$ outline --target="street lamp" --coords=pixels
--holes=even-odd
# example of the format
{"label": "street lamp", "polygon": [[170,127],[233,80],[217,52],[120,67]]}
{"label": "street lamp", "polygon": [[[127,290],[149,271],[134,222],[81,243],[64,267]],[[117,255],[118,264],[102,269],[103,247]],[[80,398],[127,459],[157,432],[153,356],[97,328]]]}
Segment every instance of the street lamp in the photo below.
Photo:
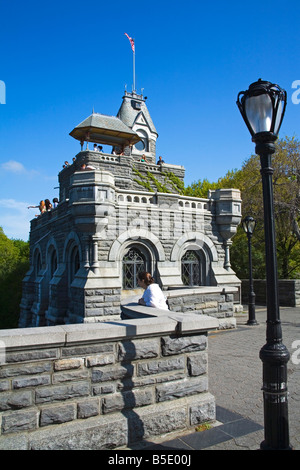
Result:
{"label": "street lamp", "polygon": [[271,165],[271,157],[275,150],[275,142],[282,122],[286,106],[287,94],[277,85],[260,80],[250,85],[248,90],[240,92],[237,99],[237,105],[256,145],[255,150],[260,157],[263,194],[266,267],[267,303],[266,344],[261,348],[260,355],[263,365],[263,383],[265,440],[261,444],[261,449],[282,450],[287,450],[291,449],[289,441],[287,375],[287,363],[289,359],[289,352],[282,342],[282,331],[280,317],[278,293],[278,280],[274,215],[273,186],[272,178],[273,172]]}
{"label": "street lamp", "polygon": [[248,216],[243,219],[242,224],[244,230],[247,236],[248,240],[248,244],[249,266],[249,286],[248,309],[248,318],[247,325],[256,325],[258,324],[255,317],[255,295],[253,287],[252,263],[252,252],[251,241],[254,230],[255,230],[256,222],[254,218],[250,216]]}

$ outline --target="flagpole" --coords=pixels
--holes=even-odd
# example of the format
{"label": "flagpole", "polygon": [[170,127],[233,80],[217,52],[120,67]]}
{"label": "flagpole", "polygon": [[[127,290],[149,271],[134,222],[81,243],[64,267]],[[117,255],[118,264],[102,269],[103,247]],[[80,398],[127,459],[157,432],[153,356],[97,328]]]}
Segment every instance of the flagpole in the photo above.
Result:
{"label": "flagpole", "polygon": [[130,42],[133,53],[133,92],[135,92],[136,91],[135,86],[135,40],[132,38],[126,33],[123,33],[126,35]]}
{"label": "flagpole", "polygon": [[133,56],[133,89],[134,93],[136,91],[135,86],[135,49],[134,47]]}

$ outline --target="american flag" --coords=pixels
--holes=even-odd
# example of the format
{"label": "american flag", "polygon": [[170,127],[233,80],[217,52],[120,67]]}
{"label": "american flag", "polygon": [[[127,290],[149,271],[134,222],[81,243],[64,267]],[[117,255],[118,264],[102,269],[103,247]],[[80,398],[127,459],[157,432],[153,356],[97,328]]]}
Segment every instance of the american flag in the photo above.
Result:
{"label": "american flag", "polygon": [[127,33],[123,33],[126,35],[130,42],[131,46],[133,52],[135,52],[135,48],[134,39],[132,39]]}

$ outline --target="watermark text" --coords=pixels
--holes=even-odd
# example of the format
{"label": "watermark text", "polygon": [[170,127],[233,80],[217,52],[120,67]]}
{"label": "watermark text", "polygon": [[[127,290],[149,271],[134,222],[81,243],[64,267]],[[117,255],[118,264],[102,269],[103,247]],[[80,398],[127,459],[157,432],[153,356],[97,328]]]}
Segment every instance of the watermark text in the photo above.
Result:
{"label": "watermark text", "polygon": [[294,80],[292,84],[292,89],[296,89],[295,90],[292,94],[292,95],[291,99],[293,104],[297,104],[296,105],[300,103],[300,80]]}
{"label": "watermark text", "polygon": [[6,104],[6,86],[4,81],[0,80],[0,104]]}
{"label": "watermark text", "polygon": [[300,340],[294,340],[292,344],[292,349],[295,349],[291,356],[291,360],[293,364],[298,365],[300,364]]}

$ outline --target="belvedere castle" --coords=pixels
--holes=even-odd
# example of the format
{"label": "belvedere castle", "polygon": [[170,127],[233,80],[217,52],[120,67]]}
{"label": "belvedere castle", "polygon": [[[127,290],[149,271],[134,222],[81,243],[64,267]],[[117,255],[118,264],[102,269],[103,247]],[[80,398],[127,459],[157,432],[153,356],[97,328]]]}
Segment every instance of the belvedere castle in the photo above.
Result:
{"label": "belvedere castle", "polygon": [[[205,199],[183,196],[184,167],[168,163],[159,163],[156,154],[157,133],[142,95],[125,92],[117,117],[93,113],[71,131],[70,135],[80,142],[81,150],[59,174],[59,205],[31,221],[30,242],[30,268],[24,279],[19,328],[0,330],[0,346],[5,345],[5,357],[0,358],[0,450],[89,450],[127,449],[138,443],[145,446],[174,432],[188,432],[200,424],[216,421],[216,402],[209,389],[208,346],[208,331],[235,326],[235,313],[240,305],[240,283],[230,266],[229,247],[241,218],[240,191],[232,189],[210,191]],[[136,300],[142,294],[137,286],[137,274],[142,270],[150,271],[163,290],[168,300],[170,311],[139,305]]]}
{"label": "belvedere castle", "polygon": [[[19,327],[49,326],[78,323],[88,323],[118,320],[121,314],[121,305],[134,295],[140,295],[137,284],[138,271],[150,271],[164,291],[172,311],[213,315],[223,322],[234,321],[234,312],[240,305],[240,281],[231,268],[229,251],[232,238],[241,219],[241,202],[239,189],[223,189],[210,191],[205,199],[183,196],[184,167],[167,162],[159,163],[156,153],[157,132],[142,94],[125,91],[120,108],[116,116],[93,113],[74,128],[69,134],[81,144],[81,150],[59,174],[59,205],[31,221],[30,242],[30,268],[23,282],[23,291]],[[98,144],[112,149],[107,153],[98,150]]]}

